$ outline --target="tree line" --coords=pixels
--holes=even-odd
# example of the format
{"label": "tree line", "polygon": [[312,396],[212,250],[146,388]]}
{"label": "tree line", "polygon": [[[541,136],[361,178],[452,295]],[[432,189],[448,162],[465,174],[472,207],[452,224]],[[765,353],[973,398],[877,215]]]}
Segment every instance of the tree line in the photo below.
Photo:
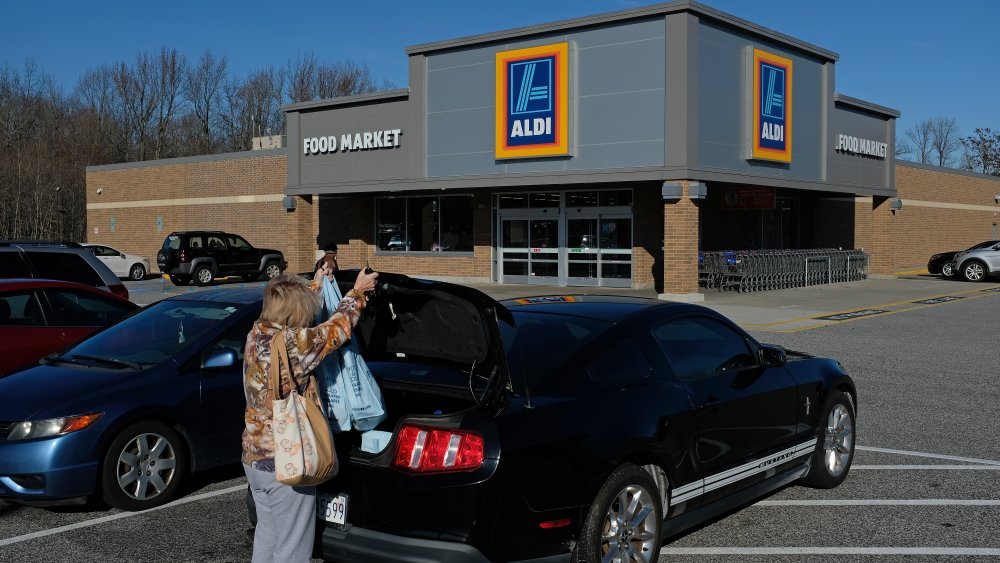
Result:
{"label": "tree line", "polygon": [[943,167],[949,167],[992,175],[1000,175],[1000,132],[994,132],[989,128],[976,128],[971,136],[960,137],[957,121],[952,117],[939,116],[920,121],[904,133],[902,140],[897,141],[896,150],[897,157],[925,164]]}
{"label": "tree line", "polygon": [[367,66],[349,60],[330,63],[318,59],[314,54],[298,54],[283,65],[260,68],[236,76],[230,69],[227,59],[208,50],[192,61],[173,48],[162,48],[159,53],[140,52],[132,59],[111,63],[86,71],[71,90],[65,92],[32,60],[17,68],[5,64],[0,70],[0,166],[0,239],[86,240],[85,166],[251,150],[253,137],[284,133],[283,104],[358,94],[395,87],[390,82],[377,80]]}

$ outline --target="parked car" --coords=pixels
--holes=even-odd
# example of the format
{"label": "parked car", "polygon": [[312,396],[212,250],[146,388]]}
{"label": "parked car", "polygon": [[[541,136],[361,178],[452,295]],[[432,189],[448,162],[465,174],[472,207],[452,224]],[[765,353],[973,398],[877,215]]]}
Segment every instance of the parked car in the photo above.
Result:
{"label": "parked car", "polygon": [[98,259],[106,265],[116,276],[124,278],[130,278],[137,281],[143,279],[149,272],[149,263],[144,257],[121,252],[109,246],[96,244],[84,243],[83,246],[90,249]]}
{"label": "parked car", "polygon": [[100,328],[111,324],[137,309],[138,305],[102,290],[76,283],[50,280],[34,280],[2,279],[0,283],[0,376],[37,361],[41,357],[66,347]]}
{"label": "parked car", "polygon": [[1000,241],[991,241],[992,244],[964,251],[957,254],[952,264],[953,271],[962,277],[965,281],[976,282],[984,281],[988,276],[1000,273]]}
{"label": "parked car", "polygon": [[118,277],[88,249],[75,242],[25,241],[0,241],[0,279],[23,278],[37,278],[70,281],[106,290],[126,300],[129,298],[128,290]]}
{"label": "parked car", "polygon": [[279,276],[288,266],[280,250],[255,248],[242,237],[234,234],[218,231],[171,232],[165,239],[161,249],[157,254],[157,264],[161,272],[168,275],[175,285],[186,285],[193,279],[198,286],[210,285],[218,277],[238,275],[251,282],[263,276],[269,279]]}
{"label": "parked car", "polygon": [[952,251],[935,254],[930,257],[927,265],[928,273],[932,275],[941,275],[945,277],[951,277],[956,273],[953,269],[953,262],[956,256],[961,253],[997,245],[1000,241],[996,240],[982,242],[972,246],[964,251]]}
{"label": "parked car", "polygon": [[0,378],[0,479],[0,500],[46,504],[78,503],[97,495],[110,505],[127,510],[147,509],[170,501],[189,473],[239,461],[245,402],[242,385],[242,355],[251,324],[260,314],[262,287],[197,292],[159,301],[55,354],[44,357],[38,365]]}
{"label": "parked car", "polygon": [[354,334],[382,390],[388,416],[375,430],[387,445],[378,452],[361,449],[365,439],[354,431],[335,436],[341,467],[339,477],[319,487],[318,502],[322,557],[330,561],[399,561],[403,560],[498,561],[575,557],[582,561],[656,561],[662,541],[792,482],[826,488],[841,483],[854,460],[856,386],[837,362],[762,344],[718,313],[693,305],[621,297],[553,296],[497,302],[469,288],[382,276],[375,296]]}

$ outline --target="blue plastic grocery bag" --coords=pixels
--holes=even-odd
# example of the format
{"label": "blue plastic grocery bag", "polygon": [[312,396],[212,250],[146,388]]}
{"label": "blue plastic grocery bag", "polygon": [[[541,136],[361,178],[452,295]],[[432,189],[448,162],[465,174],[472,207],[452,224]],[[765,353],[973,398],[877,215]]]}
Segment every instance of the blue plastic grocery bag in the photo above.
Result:
{"label": "blue plastic grocery bag", "polygon": [[[331,430],[335,432],[349,430],[352,426],[359,431],[371,430],[385,418],[385,409],[380,390],[362,356],[354,338],[350,338],[347,344],[324,359],[317,370],[323,400],[326,406],[327,417],[331,423]],[[336,309],[342,299],[339,289],[336,284],[324,279],[322,285],[323,307],[317,317],[317,322],[325,321],[330,313]]]}

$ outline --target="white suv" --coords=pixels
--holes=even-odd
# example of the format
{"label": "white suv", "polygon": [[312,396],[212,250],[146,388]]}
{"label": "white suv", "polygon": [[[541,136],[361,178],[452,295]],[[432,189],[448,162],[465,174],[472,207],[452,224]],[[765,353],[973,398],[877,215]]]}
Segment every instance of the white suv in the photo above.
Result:
{"label": "white suv", "polygon": [[985,248],[981,248],[960,253],[955,256],[953,271],[962,276],[966,281],[977,282],[984,281],[987,276],[1000,273],[1000,243]]}

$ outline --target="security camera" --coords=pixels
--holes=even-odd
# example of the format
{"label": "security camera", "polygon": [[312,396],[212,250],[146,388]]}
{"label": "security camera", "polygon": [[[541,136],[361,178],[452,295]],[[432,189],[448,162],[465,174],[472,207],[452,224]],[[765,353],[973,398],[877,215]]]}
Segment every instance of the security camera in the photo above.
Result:
{"label": "security camera", "polygon": [[999,205],[1000,205],[1000,194],[996,194],[994,197],[995,202]]}
{"label": "security camera", "polygon": [[102,188],[97,188],[96,192],[98,195],[102,194]]}

